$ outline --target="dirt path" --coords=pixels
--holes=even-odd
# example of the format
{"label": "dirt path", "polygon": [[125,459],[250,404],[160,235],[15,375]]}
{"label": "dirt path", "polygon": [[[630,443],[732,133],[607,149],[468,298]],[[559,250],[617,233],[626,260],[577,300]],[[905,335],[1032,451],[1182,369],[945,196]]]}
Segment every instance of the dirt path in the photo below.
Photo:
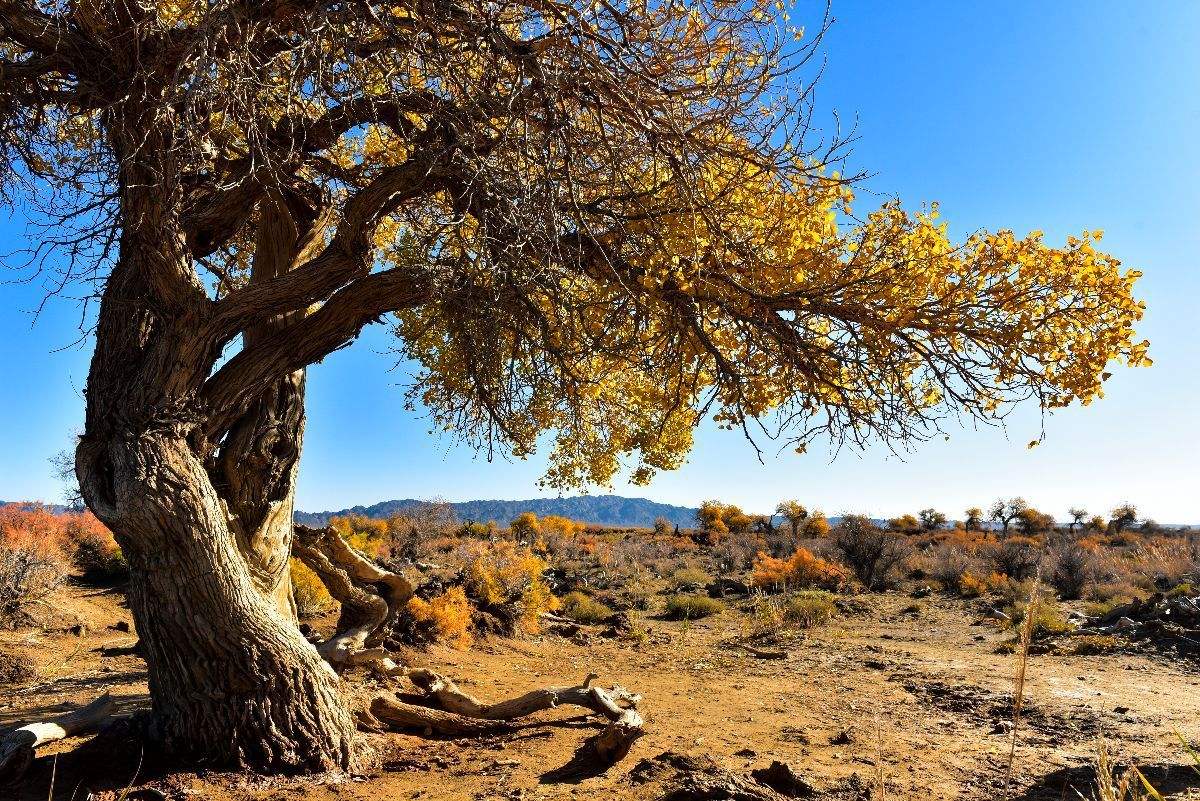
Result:
{"label": "dirt path", "polygon": [[[592,670],[643,695],[647,734],[624,763],[599,776],[565,777],[558,772],[595,727],[571,710],[549,712],[513,735],[466,743],[393,735],[373,739],[382,754],[381,767],[351,781],[269,780],[230,774],[174,775],[159,784],[172,797],[238,801],[253,799],[493,799],[644,798],[648,788],[631,785],[627,772],[640,760],[667,751],[709,755],[725,768],[741,772],[776,759],[793,764],[818,786],[837,785],[857,773],[863,787],[877,787],[881,768],[890,798],[1001,799],[1010,743],[1010,699],[1015,657],[995,653],[1009,635],[974,623],[972,607],[963,601],[926,599],[917,615],[901,612],[912,600],[895,594],[869,596],[870,611],[841,618],[833,626],[791,644],[787,660],[764,660],[722,644],[743,632],[746,617],[736,612],[689,624],[649,621],[649,641],[635,644],[597,638],[585,646],[555,637],[521,641],[493,641],[466,653],[438,647],[420,657],[460,681],[464,688],[484,698],[498,698],[541,685],[574,682]],[[1179,798],[1200,798],[1200,778],[1187,767],[1175,731],[1195,734],[1200,715],[1199,675],[1148,655],[1064,656],[1032,656],[1026,686],[1027,713],[1018,731],[1013,797],[1031,799],[1075,798],[1071,785],[1085,790],[1101,736],[1115,755],[1148,767],[1161,788]],[[118,650],[133,643],[133,636],[105,628],[129,617],[116,596],[74,589],[59,609],[66,625],[73,614],[87,621],[87,633],[0,632],[0,647],[21,649],[37,657],[43,676],[36,685],[0,688],[0,727],[85,702],[106,688],[123,693],[145,692],[143,662]],[[110,788],[127,783],[137,769],[137,753],[91,755],[86,748],[61,760],[55,797],[70,798],[77,787]],[[46,799],[52,757],[41,759],[18,799]],[[80,744],[68,742],[58,750],[69,753]]]}

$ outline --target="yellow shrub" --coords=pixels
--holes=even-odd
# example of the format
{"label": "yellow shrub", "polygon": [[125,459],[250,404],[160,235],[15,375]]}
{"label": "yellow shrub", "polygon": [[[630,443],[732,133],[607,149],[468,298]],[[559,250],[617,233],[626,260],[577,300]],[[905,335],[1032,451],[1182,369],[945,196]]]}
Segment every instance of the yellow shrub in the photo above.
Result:
{"label": "yellow shrub", "polygon": [[381,557],[389,551],[391,537],[388,521],[369,518],[361,515],[349,515],[342,517],[336,516],[330,519],[329,526],[345,539],[353,548],[370,557]]}
{"label": "yellow shrub", "polygon": [[298,560],[292,558],[290,566],[293,595],[298,616],[302,618],[317,617],[332,609],[336,603],[314,571]]}
{"label": "yellow shrub", "polygon": [[471,620],[471,608],[462,587],[453,587],[440,594],[427,601],[413,596],[407,603],[407,610],[415,622],[429,629],[435,640],[462,649],[469,648],[474,641],[470,630]]}
{"label": "yellow shrub", "polygon": [[848,575],[842,567],[817,557],[805,548],[798,548],[791,558],[785,560],[772,557],[762,552],[757,554],[753,568],[752,581],[756,586],[767,587],[800,586],[835,587],[845,581]]}
{"label": "yellow shrub", "polygon": [[467,588],[471,596],[486,606],[513,601],[521,607],[521,629],[531,634],[540,631],[540,617],[542,613],[558,608],[558,602],[543,579],[546,563],[528,548],[517,545],[509,540],[495,543],[479,543],[467,569]]}

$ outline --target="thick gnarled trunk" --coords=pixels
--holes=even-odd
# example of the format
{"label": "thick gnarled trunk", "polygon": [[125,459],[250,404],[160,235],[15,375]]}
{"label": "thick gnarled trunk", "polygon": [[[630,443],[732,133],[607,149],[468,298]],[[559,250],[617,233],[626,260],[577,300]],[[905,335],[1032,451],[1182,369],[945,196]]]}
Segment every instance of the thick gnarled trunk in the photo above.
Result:
{"label": "thick gnarled trunk", "polygon": [[88,380],[86,428],[77,451],[77,472],[86,502],[113,531],[130,564],[129,600],[148,666],[154,740],[168,752],[189,759],[268,772],[345,770],[353,761],[354,726],[337,675],[300,634],[291,607],[288,574],[294,489],[303,427],[303,372],[286,376],[237,415],[216,450],[205,425],[211,413],[196,398],[218,357],[220,344],[204,334],[212,303],[197,282],[180,225],[181,199],[177,167],[171,161],[171,119],[155,110],[130,107],[112,124],[114,148],[120,158],[122,228],[119,259],[106,286],[96,332],[97,341]]}
{"label": "thick gnarled trunk", "polygon": [[253,579],[218,496],[202,466],[184,440],[166,433],[146,432],[107,444],[117,515],[109,520],[131,566],[129,599],[149,669],[155,739],[170,752],[181,756],[275,772],[320,771],[346,768],[352,764],[354,729],[337,676]]}

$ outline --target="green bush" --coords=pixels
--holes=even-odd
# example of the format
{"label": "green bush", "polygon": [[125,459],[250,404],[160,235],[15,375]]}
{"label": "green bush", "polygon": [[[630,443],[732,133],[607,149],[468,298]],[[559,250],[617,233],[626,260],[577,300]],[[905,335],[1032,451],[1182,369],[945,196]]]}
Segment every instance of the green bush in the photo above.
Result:
{"label": "green bush", "polygon": [[560,611],[562,615],[576,622],[584,624],[599,624],[609,618],[615,613],[610,607],[579,591],[573,591],[562,597]]}
{"label": "green bush", "polygon": [[107,543],[99,539],[81,539],[76,547],[72,560],[85,579],[92,582],[107,583],[123,581],[129,578],[129,568],[122,551],[113,543]]}
{"label": "green bush", "polygon": [[[1057,601],[1044,594],[1035,599],[1033,604],[1031,637],[1034,641],[1048,636],[1070,632],[1072,628],[1063,615]],[[1016,601],[1005,609],[1011,620],[1010,625],[1018,629],[1024,625],[1030,604],[1026,601]]]}
{"label": "green bush", "polygon": [[706,596],[693,595],[673,595],[667,598],[664,616],[668,619],[675,620],[691,620],[705,618],[719,613],[725,609],[724,603]]}
{"label": "green bush", "polygon": [[669,577],[669,586],[673,589],[678,589],[682,587],[693,585],[705,586],[712,581],[710,575],[701,569],[693,567],[685,567],[674,570]]}
{"label": "green bush", "polygon": [[787,621],[802,628],[810,628],[827,623],[836,615],[837,611],[833,594],[819,590],[807,590],[796,593],[787,600],[784,611],[784,616]]}

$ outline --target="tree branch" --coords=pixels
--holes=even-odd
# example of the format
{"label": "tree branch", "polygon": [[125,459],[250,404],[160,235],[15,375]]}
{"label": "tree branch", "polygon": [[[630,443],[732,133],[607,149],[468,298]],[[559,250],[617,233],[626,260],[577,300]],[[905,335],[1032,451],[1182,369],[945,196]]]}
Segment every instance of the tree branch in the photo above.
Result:
{"label": "tree branch", "polygon": [[257,345],[246,348],[231,359],[206,382],[200,393],[200,403],[212,413],[206,431],[210,441],[215,441],[244,411],[250,402],[273,380],[318,361],[353,341],[364,326],[386,313],[418,305],[427,299],[431,288],[429,278],[396,269],[360,277],[335,293],[320,309],[289,328],[271,335]]}

